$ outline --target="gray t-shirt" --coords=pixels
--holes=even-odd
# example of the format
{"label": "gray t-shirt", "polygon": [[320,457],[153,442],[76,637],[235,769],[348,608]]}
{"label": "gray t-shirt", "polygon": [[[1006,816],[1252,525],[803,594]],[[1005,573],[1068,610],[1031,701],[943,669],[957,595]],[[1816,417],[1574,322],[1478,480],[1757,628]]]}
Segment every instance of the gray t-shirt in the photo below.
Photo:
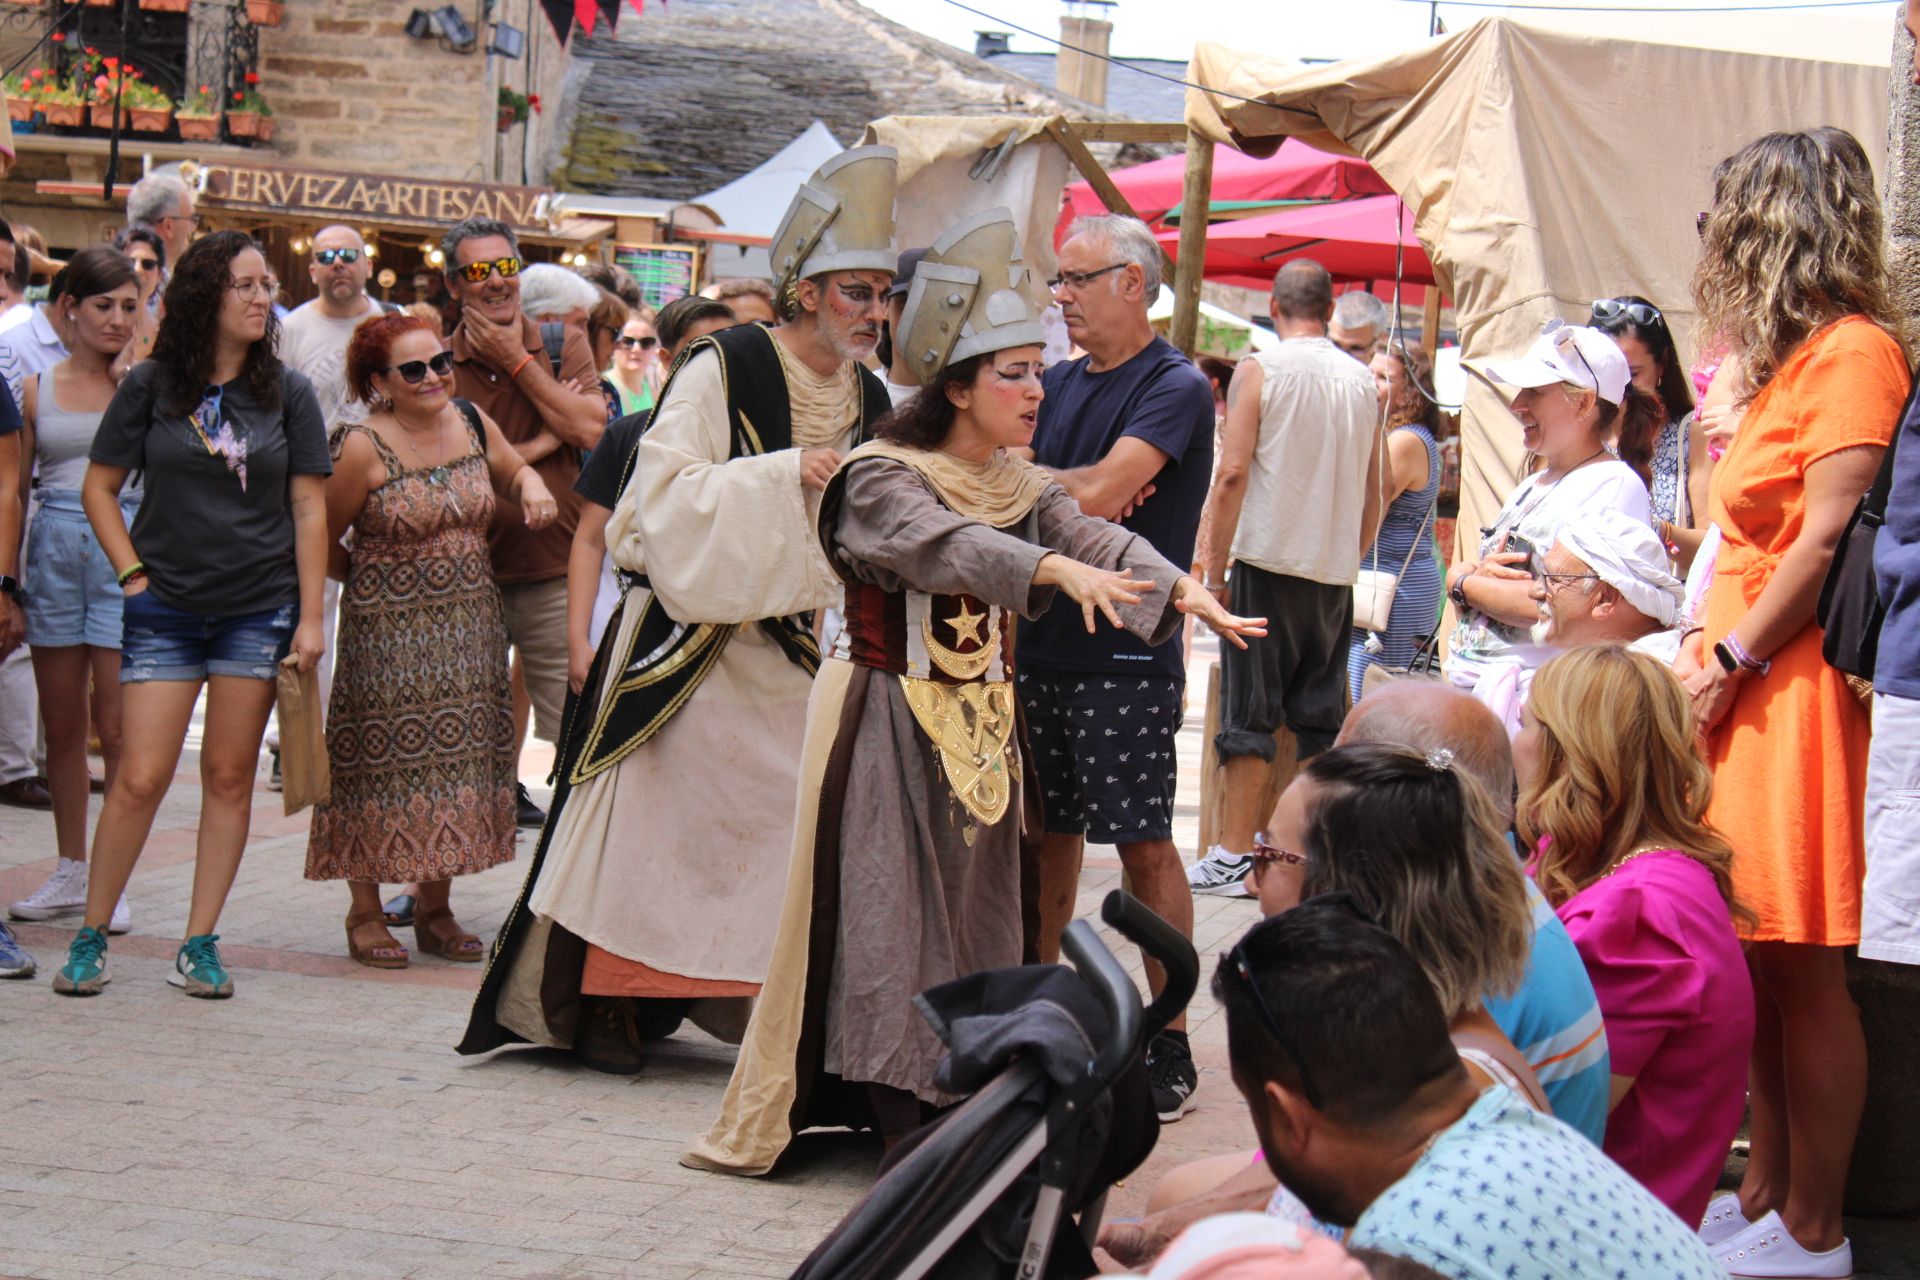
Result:
{"label": "gray t-shirt", "polygon": [[156,599],[175,608],[217,617],[254,613],[297,602],[299,595],[288,477],[331,474],[325,426],[310,382],[295,369],[282,369],[281,406],[270,410],[258,404],[239,379],[222,386],[219,419],[203,433],[189,420],[193,410],[175,412],[158,402],[156,364],[146,360],[127,373],[102,419],[90,453],[91,461],[144,472],[146,495],[130,533]]}
{"label": "gray t-shirt", "polygon": [[[345,354],[355,328],[364,321],[383,314],[378,303],[367,297],[365,311],[342,321],[322,312],[316,299],[294,309],[282,324],[279,351],[282,362],[304,374],[312,384],[326,425],[330,428],[345,420],[347,407],[352,403],[346,385]],[[361,415],[350,415],[355,421]]]}

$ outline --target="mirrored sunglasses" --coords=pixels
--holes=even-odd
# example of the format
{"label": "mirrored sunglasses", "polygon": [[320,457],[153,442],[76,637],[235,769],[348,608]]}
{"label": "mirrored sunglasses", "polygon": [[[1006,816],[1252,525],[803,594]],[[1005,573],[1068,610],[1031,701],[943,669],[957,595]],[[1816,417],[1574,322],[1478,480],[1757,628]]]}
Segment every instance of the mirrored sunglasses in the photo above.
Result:
{"label": "mirrored sunglasses", "polygon": [[516,257],[504,257],[490,261],[479,261],[461,266],[457,271],[466,281],[477,284],[486,281],[490,274],[497,272],[502,278],[511,278],[517,276],[522,268],[522,261]]}
{"label": "mirrored sunglasses", "polygon": [[315,262],[323,266],[331,266],[337,263],[351,265],[357,262],[362,255],[362,250],[355,248],[329,248],[315,251],[313,255]]}

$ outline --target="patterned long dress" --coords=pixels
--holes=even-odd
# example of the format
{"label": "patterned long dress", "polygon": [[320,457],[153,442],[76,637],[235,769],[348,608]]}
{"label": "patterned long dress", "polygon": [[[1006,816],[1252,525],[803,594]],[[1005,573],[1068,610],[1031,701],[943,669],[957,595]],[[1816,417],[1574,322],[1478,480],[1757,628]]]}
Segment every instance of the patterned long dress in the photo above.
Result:
{"label": "patterned long dress", "polygon": [[[1371,654],[1367,649],[1368,632],[1353,628],[1348,668],[1351,700],[1360,701],[1366,669],[1375,664],[1404,669],[1414,657],[1419,639],[1436,632],[1443,585],[1438,561],[1431,551],[1433,525],[1430,519],[1441,481],[1441,450],[1426,427],[1418,422],[1395,428],[1414,433],[1426,450],[1429,466],[1427,483],[1398,495],[1389,505],[1376,536],[1376,545],[1362,561],[1363,567],[1373,568],[1377,556],[1378,566],[1392,572],[1407,564],[1396,589],[1386,632],[1380,635],[1381,651]],[[1427,542],[1426,554],[1408,555],[1417,537]]]}
{"label": "patterned long dress", "polygon": [[332,778],[331,799],[314,809],[305,875],[308,879],[392,883],[431,881],[481,871],[512,858],[515,838],[514,757],[505,624],[485,538],[495,504],[487,463],[477,436],[472,451],[442,468],[406,469],[377,433],[361,424],[343,424],[332,433],[331,450],[337,462],[348,431],[368,436],[386,465],[387,481],[370,493],[354,528],[348,576],[341,600],[336,667],[326,727]]}

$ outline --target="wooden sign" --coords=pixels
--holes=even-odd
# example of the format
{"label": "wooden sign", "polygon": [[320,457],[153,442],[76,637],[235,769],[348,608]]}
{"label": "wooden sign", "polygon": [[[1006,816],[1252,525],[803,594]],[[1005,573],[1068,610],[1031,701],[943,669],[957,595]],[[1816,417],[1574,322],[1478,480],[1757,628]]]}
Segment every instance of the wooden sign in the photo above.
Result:
{"label": "wooden sign", "polygon": [[441,228],[470,217],[493,218],[517,230],[546,231],[546,224],[534,214],[547,189],[375,174],[340,172],[223,161],[206,165],[202,199],[210,209],[256,210],[314,220],[337,218],[348,223],[366,222]]}
{"label": "wooden sign", "polygon": [[656,311],[665,304],[695,292],[699,269],[699,250],[696,246],[656,244],[630,245],[615,244],[613,252],[614,265],[635,280],[645,303]]}

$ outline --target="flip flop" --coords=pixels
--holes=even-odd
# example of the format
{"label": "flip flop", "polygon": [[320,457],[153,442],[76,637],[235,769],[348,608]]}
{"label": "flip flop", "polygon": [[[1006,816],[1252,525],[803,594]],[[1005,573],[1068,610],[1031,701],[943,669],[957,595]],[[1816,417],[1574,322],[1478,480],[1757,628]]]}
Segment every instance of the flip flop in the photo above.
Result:
{"label": "flip flop", "polygon": [[416,905],[415,895],[401,894],[383,904],[384,923],[391,929],[410,927],[414,924]]}

